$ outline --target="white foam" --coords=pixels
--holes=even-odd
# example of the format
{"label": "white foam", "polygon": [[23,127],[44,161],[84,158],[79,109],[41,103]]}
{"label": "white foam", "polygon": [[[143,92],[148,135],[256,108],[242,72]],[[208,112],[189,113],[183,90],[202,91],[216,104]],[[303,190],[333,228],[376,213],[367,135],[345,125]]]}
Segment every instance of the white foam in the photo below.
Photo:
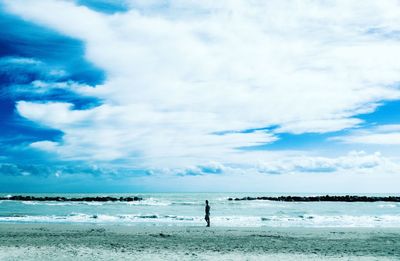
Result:
{"label": "white foam", "polygon": [[193,202],[188,201],[184,202],[173,202],[172,205],[184,205],[182,206],[186,205],[189,206],[200,205],[204,205],[204,203],[200,202],[202,203],[198,202]]}
{"label": "white foam", "polygon": [[153,198],[146,198],[144,199],[139,201],[121,202],[121,203],[129,205],[147,206],[168,206],[172,204],[170,201],[157,199]]}
{"label": "white foam", "polygon": [[[400,215],[361,216],[352,216],[348,215],[334,216],[323,216],[305,215],[300,217],[280,216],[257,217],[255,216],[221,216],[211,217],[212,224],[216,226],[247,227],[258,227],[262,226],[275,227],[400,227]],[[54,215],[48,216],[18,216],[0,217],[0,222],[19,222],[34,223],[38,222],[49,223],[110,223],[133,224],[150,223],[154,225],[204,225],[204,216],[188,216],[160,215],[152,213],[144,214],[96,215],[91,215],[80,213],[73,213],[66,216],[58,216]]]}
{"label": "white foam", "polygon": [[399,206],[395,204],[394,204],[382,204],[377,206],[380,208],[395,208]]}
{"label": "white foam", "polygon": [[400,215],[391,215],[369,216],[351,216],[349,215],[331,216],[306,215],[302,217],[289,217],[275,216],[267,218],[263,218],[262,221],[264,221],[266,226],[279,227],[345,227],[400,227]]}

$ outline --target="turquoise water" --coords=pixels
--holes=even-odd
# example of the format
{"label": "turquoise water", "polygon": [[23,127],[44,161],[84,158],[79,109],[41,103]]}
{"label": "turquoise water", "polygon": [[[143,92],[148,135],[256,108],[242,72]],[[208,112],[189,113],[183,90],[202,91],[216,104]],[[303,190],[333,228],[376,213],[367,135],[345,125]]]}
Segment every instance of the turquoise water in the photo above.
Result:
{"label": "turquoise water", "polygon": [[[209,199],[211,207],[211,222],[213,226],[251,227],[267,226],[272,227],[400,227],[400,203],[384,202],[365,203],[361,202],[350,203],[346,202],[289,202],[257,201],[229,201],[228,197],[261,196],[277,196],[285,194],[255,193],[149,193],[125,194],[57,194],[57,196],[72,197],[95,196],[138,196],[143,197],[143,201],[129,202],[47,202],[25,201],[0,201],[0,223],[8,222],[17,223],[100,223],[129,225],[164,226],[205,226],[204,215],[204,201]],[[36,196],[56,196],[53,194],[28,194]],[[9,194],[0,194],[3,197]]]}

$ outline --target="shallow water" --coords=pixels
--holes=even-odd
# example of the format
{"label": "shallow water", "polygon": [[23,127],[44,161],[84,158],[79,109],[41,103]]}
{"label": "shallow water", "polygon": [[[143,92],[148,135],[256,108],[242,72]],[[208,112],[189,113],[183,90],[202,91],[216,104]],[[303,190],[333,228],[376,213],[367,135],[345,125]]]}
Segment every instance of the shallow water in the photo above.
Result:
{"label": "shallow water", "polygon": [[[95,196],[138,196],[143,197],[143,201],[127,202],[48,202],[26,201],[0,201],[0,223],[8,222],[19,223],[100,223],[159,226],[204,226],[204,200],[209,199],[211,207],[211,222],[213,226],[248,227],[258,227],[262,226],[273,227],[400,227],[400,203],[386,202],[356,202],[352,203],[346,202],[299,202],[253,201],[228,201],[228,197],[261,196],[277,196],[285,194],[255,193],[150,193],[128,194],[57,194],[57,196],[72,197]],[[36,196],[56,196],[53,194],[29,194]],[[312,194],[295,194],[309,197]],[[0,194],[2,197],[8,194]]]}

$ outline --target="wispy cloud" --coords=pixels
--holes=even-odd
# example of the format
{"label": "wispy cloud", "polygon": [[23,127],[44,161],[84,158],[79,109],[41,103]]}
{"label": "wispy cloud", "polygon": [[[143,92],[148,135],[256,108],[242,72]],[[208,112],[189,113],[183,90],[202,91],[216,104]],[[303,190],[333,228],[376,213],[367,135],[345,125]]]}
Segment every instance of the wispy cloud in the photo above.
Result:
{"label": "wispy cloud", "polygon": [[367,129],[357,130],[352,131],[347,135],[334,137],[330,139],[345,143],[352,144],[360,144],[383,145],[400,145],[400,125],[395,124],[391,125],[382,125]]}

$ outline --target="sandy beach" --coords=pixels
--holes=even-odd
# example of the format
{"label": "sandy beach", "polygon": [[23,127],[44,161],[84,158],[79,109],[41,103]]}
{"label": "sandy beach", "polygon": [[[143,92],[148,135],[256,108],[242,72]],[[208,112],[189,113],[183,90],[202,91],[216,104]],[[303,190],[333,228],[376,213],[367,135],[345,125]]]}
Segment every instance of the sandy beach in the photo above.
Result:
{"label": "sandy beach", "polygon": [[73,224],[0,224],[0,260],[213,260],[217,259],[222,260],[400,260],[400,229],[382,228],[269,228],[173,227]]}

